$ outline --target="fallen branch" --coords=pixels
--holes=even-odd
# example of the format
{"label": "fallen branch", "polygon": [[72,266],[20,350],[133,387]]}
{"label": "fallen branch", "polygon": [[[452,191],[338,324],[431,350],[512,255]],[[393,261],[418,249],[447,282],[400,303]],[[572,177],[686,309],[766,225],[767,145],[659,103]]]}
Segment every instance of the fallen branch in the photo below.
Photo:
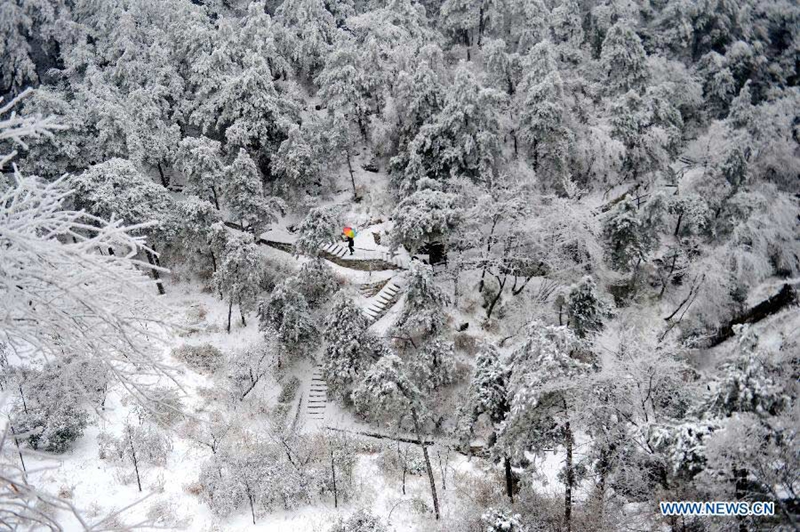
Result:
{"label": "fallen branch", "polygon": [[734,318],[720,328],[709,338],[705,347],[713,347],[734,336],[734,326],[739,325],[756,323],[768,317],[793,304],[797,304],[797,295],[794,289],[788,284],[784,284],[779,292]]}

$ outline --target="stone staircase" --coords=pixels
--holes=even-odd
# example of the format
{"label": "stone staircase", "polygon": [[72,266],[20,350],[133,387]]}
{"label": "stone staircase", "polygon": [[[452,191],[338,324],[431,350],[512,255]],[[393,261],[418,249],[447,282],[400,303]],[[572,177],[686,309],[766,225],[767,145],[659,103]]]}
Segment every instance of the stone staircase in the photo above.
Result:
{"label": "stone staircase", "polygon": [[349,250],[347,245],[343,243],[337,242],[334,242],[320,246],[323,252],[339,258],[343,258],[349,254]]}
{"label": "stone staircase", "polygon": [[379,293],[382,288],[388,283],[390,279],[386,279],[377,282],[361,284],[357,288],[359,292],[363,297],[368,299],[373,297]]}
{"label": "stone staircase", "polygon": [[321,364],[317,364],[314,368],[312,373],[308,395],[308,399],[305,406],[306,414],[306,418],[310,420],[323,420],[325,417],[325,411],[327,400],[327,385],[323,377]]}
{"label": "stone staircase", "polygon": [[377,321],[386,314],[399,298],[403,289],[403,284],[400,276],[395,276],[388,281],[380,290],[379,292],[367,301],[367,305],[363,308],[363,312],[371,322]]}

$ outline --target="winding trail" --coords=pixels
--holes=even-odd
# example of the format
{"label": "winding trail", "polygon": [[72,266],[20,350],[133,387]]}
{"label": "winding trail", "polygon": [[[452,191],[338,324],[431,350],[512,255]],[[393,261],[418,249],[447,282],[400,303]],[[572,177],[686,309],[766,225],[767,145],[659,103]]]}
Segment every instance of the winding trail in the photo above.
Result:
{"label": "winding trail", "polygon": [[[409,268],[412,258],[405,252],[393,253],[386,247],[378,246],[374,249],[357,248],[355,254],[351,255],[346,244],[342,242],[331,242],[320,246],[320,257],[343,268],[367,272],[390,271],[396,272],[388,279],[371,283],[358,284],[354,285],[363,297],[360,307],[371,325],[379,321],[400,299],[406,288],[405,271]],[[294,423],[295,429],[312,432],[326,427],[326,414],[330,409],[327,385],[324,379],[321,364],[316,360],[313,368],[303,379],[297,410],[297,418]],[[294,256],[294,235],[284,232],[270,231],[259,236],[256,240],[259,244],[271,247]],[[235,224],[225,224],[233,229],[242,230]]]}

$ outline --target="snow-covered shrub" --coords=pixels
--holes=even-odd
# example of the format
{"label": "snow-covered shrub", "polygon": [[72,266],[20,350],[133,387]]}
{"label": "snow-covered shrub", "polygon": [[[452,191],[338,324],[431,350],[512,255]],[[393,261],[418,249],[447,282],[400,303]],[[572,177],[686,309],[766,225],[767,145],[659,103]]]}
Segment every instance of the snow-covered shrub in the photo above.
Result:
{"label": "snow-covered shrub", "polygon": [[170,427],[174,425],[185,418],[184,411],[184,407],[181,393],[177,389],[170,387],[157,387],[147,391],[147,401],[135,406],[134,410],[140,419],[147,419],[166,426]]}
{"label": "snow-covered shrub", "polygon": [[707,389],[697,410],[698,415],[705,415],[715,417],[727,417],[736,412],[750,412],[760,416],[775,416],[792,404],[792,398],[788,390],[778,381],[781,371],[772,364],[765,353],[747,352],[724,366],[722,373],[707,384]]}
{"label": "snow-covered shrub", "polygon": [[173,357],[184,362],[192,369],[198,372],[205,373],[213,373],[222,367],[224,357],[221,351],[211,344],[205,343],[206,344],[194,345],[185,344],[173,349],[172,354]]}
{"label": "snow-covered shrub", "polygon": [[132,466],[138,485],[139,491],[143,491],[141,481],[143,465],[166,466],[168,457],[172,450],[172,441],[166,434],[153,424],[145,421],[128,419],[125,424],[121,433],[118,437],[108,433],[101,433],[98,437],[101,458],[104,457],[118,464]]}
{"label": "snow-covered shrub", "polygon": [[489,508],[487,512],[483,514],[481,518],[486,527],[484,532],[525,532],[529,529],[522,524],[520,514],[515,514],[501,509]]}
{"label": "snow-covered shrub", "polygon": [[281,390],[278,396],[277,401],[280,403],[289,403],[294,400],[300,387],[301,382],[298,377],[292,376],[282,385]]}
{"label": "snow-covered shrub", "polygon": [[676,477],[690,479],[702,471],[705,467],[706,462],[705,449],[705,442],[714,432],[718,427],[715,423],[711,422],[689,420],[678,424],[668,425],[651,425],[648,429],[647,440],[649,445],[656,451],[664,455],[670,473]]}
{"label": "snow-covered shrub", "polygon": [[69,449],[77,438],[81,436],[89,422],[89,416],[82,405],[86,399],[93,399],[100,403],[104,397],[107,375],[90,360],[84,360],[72,357],[47,363],[40,369],[26,368],[8,375],[9,379],[14,379],[17,383],[11,388],[19,390],[19,401],[14,404],[11,415],[16,433],[28,432],[27,441],[33,449],[57,453],[62,453]]}
{"label": "snow-covered shrub", "polygon": [[380,519],[374,516],[364,509],[359,509],[346,519],[340,518],[327,532],[387,532],[387,529]]}
{"label": "snow-covered shrub", "polygon": [[27,440],[33,449],[49,452],[58,453],[65,453],[83,433],[89,421],[89,415],[77,402],[79,397],[73,396],[67,400],[65,397],[55,398],[53,404],[43,404],[29,405],[27,409],[13,415],[15,431],[29,433]]}

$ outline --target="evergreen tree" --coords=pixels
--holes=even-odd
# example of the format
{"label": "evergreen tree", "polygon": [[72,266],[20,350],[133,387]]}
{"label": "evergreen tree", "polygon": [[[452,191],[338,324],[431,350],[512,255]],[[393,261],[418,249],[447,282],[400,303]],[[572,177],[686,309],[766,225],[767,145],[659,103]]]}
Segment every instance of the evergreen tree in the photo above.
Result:
{"label": "evergreen tree", "polygon": [[253,161],[244,149],[240,149],[234,162],[225,169],[225,197],[227,205],[235,219],[239,221],[244,228],[251,229],[255,231],[263,230],[265,226],[277,220],[277,213],[283,210],[283,204],[272,197],[269,202],[265,197],[257,167]]}
{"label": "evergreen tree", "polygon": [[566,311],[570,326],[575,332],[578,337],[583,338],[590,337],[603,329],[603,320],[610,315],[609,305],[598,296],[596,284],[591,276],[587,276],[571,287],[566,304]]}
{"label": "evergreen tree", "polygon": [[315,342],[318,336],[317,326],[308,303],[303,295],[296,277],[290,277],[275,286],[267,299],[259,304],[260,327],[261,331],[275,331],[283,345],[291,351],[295,351],[302,346],[307,347]]}
{"label": "evergreen tree", "polygon": [[401,245],[411,252],[415,252],[426,244],[433,242],[446,243],[463,217],[463,211],[458,207],[456,195],[435,190],[425,189],[417,191],[400,202],[395,209],[392,216],[394,222],[392,234],[392,244],[396,247]]}
{"label": "evergreen tree", "polygon": [[178,150],[178,166],[186,179],[186,191],[212,202],[219,211],[220,205],[220,198],[224,175],[224,167],[221,155],[221,143],[202,136],[200,137],[186,137],[180,142]]}
{"label": "evergreen tree", "polygon": [[317,257],[321,252],[321,246],[329,244],[339,238],[340,233],[338,216],[336,210],[330,207],[320,207],[311,209],[307,215],[297,228],[299,235],[295,242],[295,252],[313,257]]}
{"label": "evergreen tree", "polygon": [[444,308],[450,300],[435,283],[430,267],[413,262],[408,275],[408,285],[406,291],[405,302],[394,326],[397,332],[405,336],[415,338],[427,338],[438,335],[445,323]]}
{"label": "evergreen tree", "polygon": [[639,37],[633,29],[624,21],[619,21],[608,32],[603,42],[600,60],[607,77],[607,82],[612,89],[621,92],[625,92],[642,89],[648,78],[648,70],[646,53]]}
{"label": "evergreen tree", "polygon": [[305,137],[306,132],[294,124],[289,130],[287,139],[282,142],[275,157],[272,162],[272,171],[281,179],[279,189],[285,194],[296,194],[301,190],[308,191],[319,185],[319,175],[320,169],[317,155],[311,145]]}
{"label": "evergreen tree", "polygon": [[339,291],[334,297],[332,307],[327,315],[323,337],[326,343],[323,365],[323,374],[331,392],[339,398],[348,398],[352,389],[360,380],[373,361],[389,353],[381,340],[368,331],[368,321],[362,310],[353,303],[349,295],[344,291]]}
{"label": "evergreen tree", "polygon": [[257,299],[261,292],[265,276],[264,259],[250,234],[231,234],[227,239],[223,256],[213,278],[215,288],[228,302],[227,332],[230,333],[232,309],[234,303],[239,306],[242,325],[246,326],[245,314],[250,311],[255,310]]}

